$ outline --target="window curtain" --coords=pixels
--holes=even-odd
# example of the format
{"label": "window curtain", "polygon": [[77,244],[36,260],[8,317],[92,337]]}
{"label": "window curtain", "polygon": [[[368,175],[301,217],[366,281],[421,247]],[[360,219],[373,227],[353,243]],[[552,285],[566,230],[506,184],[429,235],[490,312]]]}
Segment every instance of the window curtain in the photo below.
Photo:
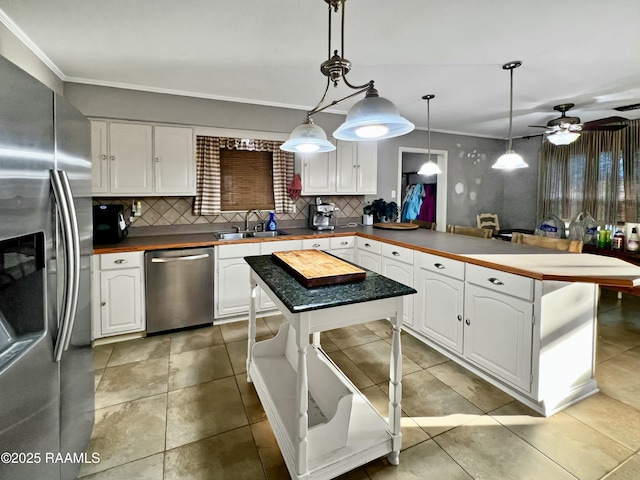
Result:
{"label": "window curtain", "polygon": [[273,183],[275,207],[275,213],[293,213],[293,200],[288,196],[287,187],[294,176],[294,153],[284,151],[279,148],[283,142],[235,138],[198,136],[196,140],[196,173],[197,177],[196,186],[196,196],[194,201],[193,210],[195,215],[219,215],[221,211],[220,154],[220,148],[254,151],[267,151],[272,153],[273,165]]}
{"label": "window curtain", "polygon": [[613,224],[620,220],[630,222],[636,222],[638,218],[638,197],[640,182],[640,121],[630,121],[627,128],[615,132],[603,131],[591,131],[583,132],[577,141],[567,146],[557,146],[545,141],[542,146],[539,159],[540,173],[537,214],[540,219],[551,212],[562,218],[573,218],[582,210],[588,211],[595,219]]}

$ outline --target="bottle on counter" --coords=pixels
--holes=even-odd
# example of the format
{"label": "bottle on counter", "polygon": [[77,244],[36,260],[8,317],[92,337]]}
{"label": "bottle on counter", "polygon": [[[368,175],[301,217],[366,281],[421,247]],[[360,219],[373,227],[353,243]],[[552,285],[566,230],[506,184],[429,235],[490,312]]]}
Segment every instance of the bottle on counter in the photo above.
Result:
{"label": "bottle on counter", "polygon": [[270,212],[270,217],[268,221],[267,220],[266,229],[268,231],[276,231],[277,229],[277,225],[275,219],[275,212]]}
{"label": "bottle on counter", "polygon": [[639,250],[640,246],[640,237],[638,234],[637,227],[633,227],[631,233],[627,242],[627,250],[630,252],[636,252]]}
{"label": "bottle on counter", "polygon": [[612,240],[612,250],[618,250],[622,251],[625,249],[626,237],[624,231],[624,222],[617,222],[617,228]]}

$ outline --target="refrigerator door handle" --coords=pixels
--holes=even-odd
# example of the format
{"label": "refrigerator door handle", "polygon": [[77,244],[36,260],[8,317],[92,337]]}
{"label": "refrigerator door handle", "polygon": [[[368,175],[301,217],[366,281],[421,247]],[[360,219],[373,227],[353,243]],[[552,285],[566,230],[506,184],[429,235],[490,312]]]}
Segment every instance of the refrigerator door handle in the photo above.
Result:
{"label": "refrigerator door handle", "polygon": [[68,180],[65,173],[57,170],[51,170],[50,175],[53,192],[62,227],[62,239],[65,251],[65,280],[58,334],[55,346],[54,356],[57,363],[61,360],[63,352],[66,348],[72,325],[72,319],[75,314],[77,303],[77,290],[74,286],[75,277],[79,274],[74,253],[74,244],[72,220],[69,198],[65,190],[68,186]]}

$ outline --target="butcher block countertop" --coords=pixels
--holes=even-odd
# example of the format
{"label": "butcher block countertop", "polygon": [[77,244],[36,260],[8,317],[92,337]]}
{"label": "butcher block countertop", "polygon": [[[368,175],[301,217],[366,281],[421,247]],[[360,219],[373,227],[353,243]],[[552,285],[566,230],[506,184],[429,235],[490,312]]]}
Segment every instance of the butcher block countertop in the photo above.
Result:
{"label": "butcher block countertop", "polygon": [[211,233],[185,234],[131,237],[117,244],[93,247],[95,254],[141,251],[172,248],[181,248],[302,239],[309,239],[334,236],[358,236],[444,257],[541,280],[551,280],[592,283],[620,287],[631,287],[640,286],[640,267],[616,258],[590,254],[578,254],[490,239],[486,239],[422,229],[408,231],[375,229],[369,225],[350,228],[339,228],[332,232],[320,232],[304,228],[282,228],[288,235],[270,238],[252,238],[229,241],[220,241]]}

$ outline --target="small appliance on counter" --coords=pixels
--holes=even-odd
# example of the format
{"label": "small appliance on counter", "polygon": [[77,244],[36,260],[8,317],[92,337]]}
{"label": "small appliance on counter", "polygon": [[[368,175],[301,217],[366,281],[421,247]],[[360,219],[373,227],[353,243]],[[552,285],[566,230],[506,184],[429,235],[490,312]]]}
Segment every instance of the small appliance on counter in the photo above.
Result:
{"label": "small appliance on counter", "polygon": [[334,204],[327,203],[323,203],[321,199],[317,197],[316,204],[309,204],[308,228],[316,230],[333,230],[335,227],[330,222],[334,212],[336,209]]}
{"label": "small appliance on counter", "polygon": [[120,241],[126,237],[128,233],[127,227],[124,218],[122,205],[95,205],[93,208],[93,222],[94,244],[98,245],[116,243]]}

